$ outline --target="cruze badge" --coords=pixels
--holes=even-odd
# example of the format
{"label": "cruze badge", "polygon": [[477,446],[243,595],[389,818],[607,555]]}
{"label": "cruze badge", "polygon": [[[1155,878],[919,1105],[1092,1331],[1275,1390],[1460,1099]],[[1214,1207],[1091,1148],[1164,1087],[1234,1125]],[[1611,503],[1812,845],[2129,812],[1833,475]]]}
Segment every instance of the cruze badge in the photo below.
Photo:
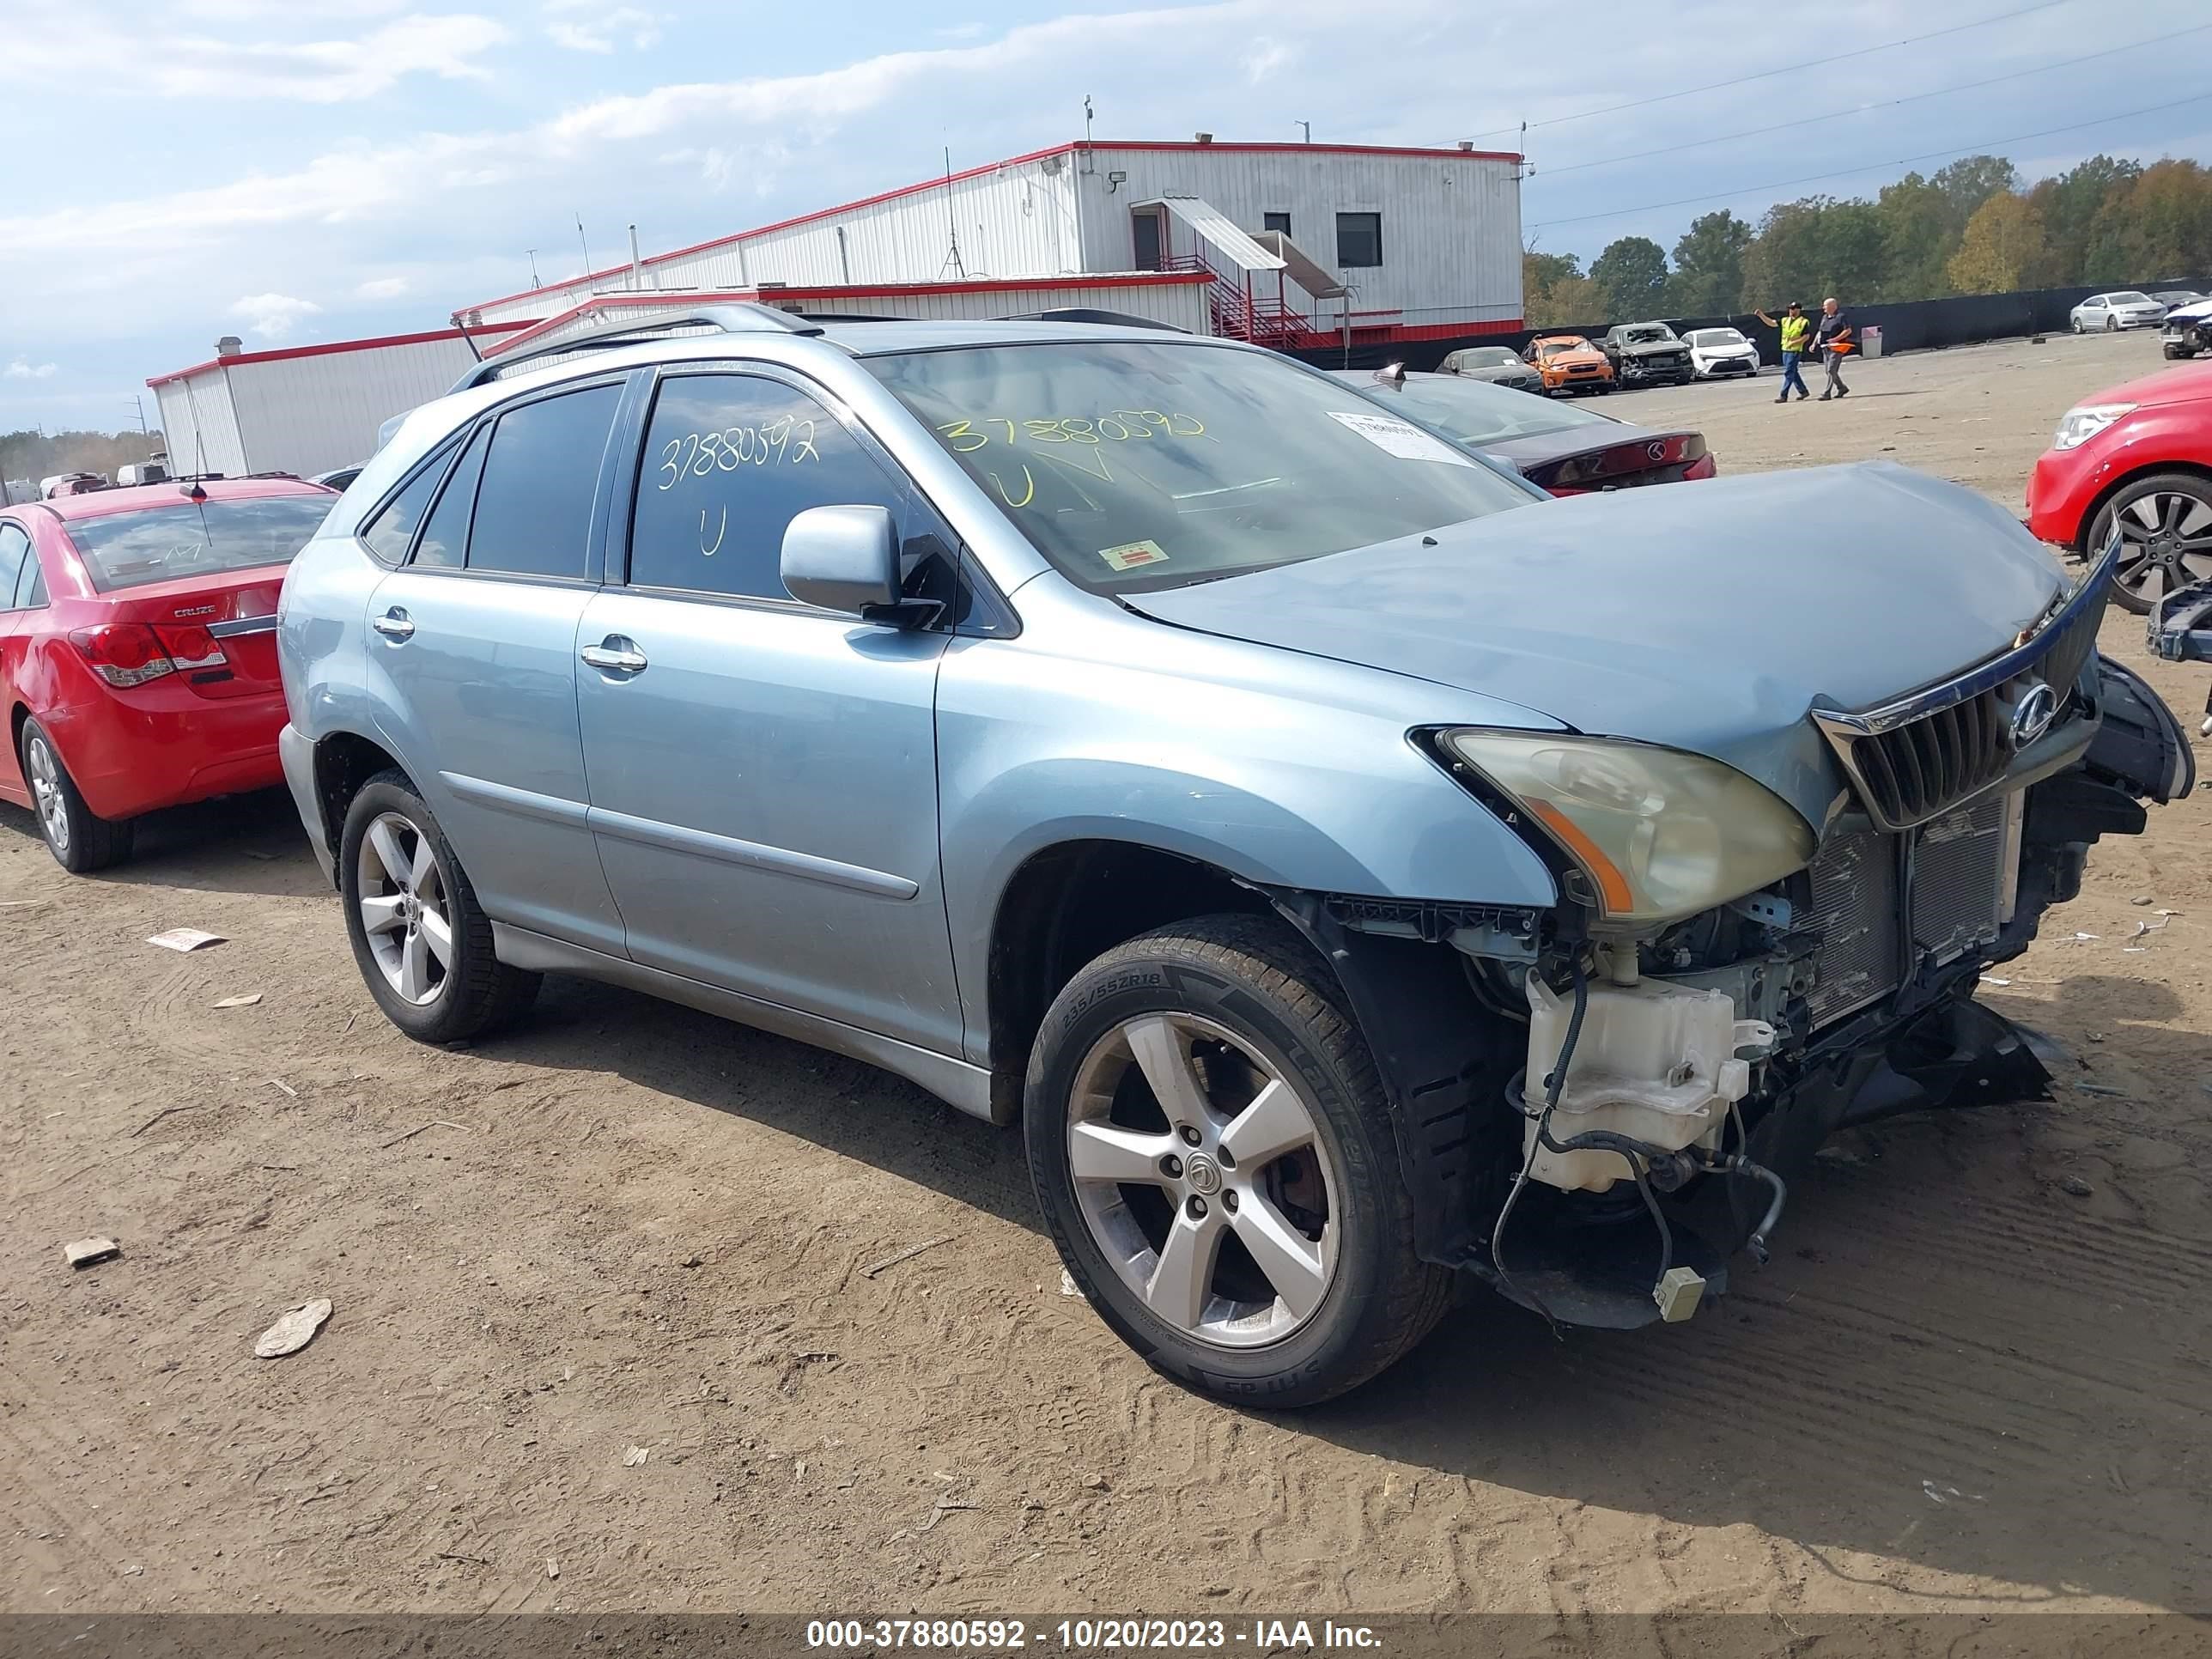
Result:
{"label": "cruze badge", "polygon": [[2016,751],[2029,747],[2046,733],[2058,716],[2059,696],[2051,685],[2039,680],[2032,684],[2014,703],[2009,728],[2010,744]]}

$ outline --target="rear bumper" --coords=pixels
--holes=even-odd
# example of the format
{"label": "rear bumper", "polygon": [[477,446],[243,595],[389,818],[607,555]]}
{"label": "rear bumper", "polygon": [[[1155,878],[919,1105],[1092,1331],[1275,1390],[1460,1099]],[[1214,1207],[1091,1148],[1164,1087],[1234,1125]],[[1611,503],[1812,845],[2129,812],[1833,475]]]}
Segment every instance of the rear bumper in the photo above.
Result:
{"label": "rear bumper", "polygon": [[289,787],[311,847],[326,877],[336,884],[334,854],[330,845],[314,776],[314,748],[309,738],[287,723],[278,735],[277,747],[283,779]]}
{"label": "rear bumper", "polygon": [[285,714],[282,694],[223,700],[198,697],[182,686],[159,684],[124,696],[102,696],[44,716],[74,781],[93,811],[104,818],[120,819],[214,797],[271,787],[282,776],[276,740]]}

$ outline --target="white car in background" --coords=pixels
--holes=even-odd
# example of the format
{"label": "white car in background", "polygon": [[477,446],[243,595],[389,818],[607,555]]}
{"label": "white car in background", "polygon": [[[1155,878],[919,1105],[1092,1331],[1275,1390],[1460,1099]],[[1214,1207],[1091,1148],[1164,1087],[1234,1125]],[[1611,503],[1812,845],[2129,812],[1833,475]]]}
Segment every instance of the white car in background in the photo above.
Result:
{"label": "white car in background", "polygon": [[1734,327],[1715,327],[1693,330],[1686,335],[1694,379],[1716,379],[1736,374],[1756,375],[1762,363],[1755,343]]}
{"label": "white car in background", "polygon": [[2141,291],[2122,290],[2094,295],[2075,306],[2069,314],[2069,325],[2074,332],[2112,331],[2135,327],[2154,327],[2163,322],[2167,307]]}

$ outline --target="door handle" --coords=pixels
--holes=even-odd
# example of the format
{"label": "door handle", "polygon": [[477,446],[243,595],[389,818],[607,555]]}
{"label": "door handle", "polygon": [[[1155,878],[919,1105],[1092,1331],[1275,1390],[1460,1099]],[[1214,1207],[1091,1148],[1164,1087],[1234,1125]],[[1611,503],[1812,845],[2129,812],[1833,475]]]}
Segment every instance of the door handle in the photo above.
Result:
{"label": "door handle", "polygon": [[404,610],[396,606],[389,609],[382,615],[373,618],[370,626],[380,635],[395,641],[404,641],[411,636],[415,630],[415,625]]}
{"label": "door handle", "polygon": [[584,647],[580,653],[581,660],[586,665],[606,672],[635,674],[647,667],[648,660],[631,642],[619,636],[611,635],[600,644]]}

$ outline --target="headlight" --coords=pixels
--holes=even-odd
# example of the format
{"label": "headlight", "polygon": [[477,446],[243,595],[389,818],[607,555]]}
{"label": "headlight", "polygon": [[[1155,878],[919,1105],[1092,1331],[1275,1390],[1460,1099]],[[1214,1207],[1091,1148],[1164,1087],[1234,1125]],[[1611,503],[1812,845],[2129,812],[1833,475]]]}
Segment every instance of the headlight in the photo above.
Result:
{"label": "headlight", "polygon": [[1729,766],[1706,758],[1652,745],[1553,735],[1460,730],[1443,734],[1444,747],[1524,807],[1592,879],[1606,921],[1656,921],[1690,916],[1766,885],[1809,864],[1816,848],[1813,829],[1778,796]]}
{"label": "headlight", "polygon": [[2069,410],[2060,420],[2053,441],[2053,448],[2063,451],[2079,447],[2138,407],[2132,403],[2080,406]]}

